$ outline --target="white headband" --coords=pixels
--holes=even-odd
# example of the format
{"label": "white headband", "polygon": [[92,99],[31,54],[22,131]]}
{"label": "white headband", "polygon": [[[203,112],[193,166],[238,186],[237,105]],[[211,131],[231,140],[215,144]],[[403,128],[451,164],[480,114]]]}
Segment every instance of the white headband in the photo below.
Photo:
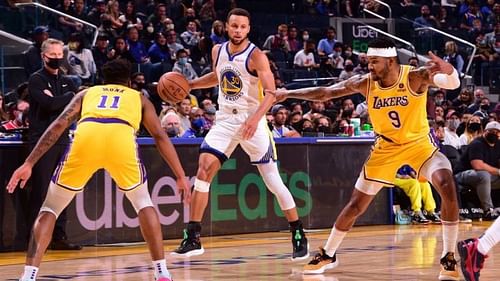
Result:
{"label": "white headband", "polygon": [[396,57],[397,55],[396,49],[395,47],[383,48],[375,48],[369,47],[367,51],[367,56],[371,56],[388,57]]}

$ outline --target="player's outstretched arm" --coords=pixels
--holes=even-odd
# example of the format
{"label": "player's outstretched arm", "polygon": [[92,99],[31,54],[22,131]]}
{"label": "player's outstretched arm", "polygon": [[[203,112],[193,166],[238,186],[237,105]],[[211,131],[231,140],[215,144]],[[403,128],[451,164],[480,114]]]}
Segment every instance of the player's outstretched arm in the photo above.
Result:
{"label": "player's outstretched arm", "polygon": [[157,147],[162,157],[170,167],[176,178],[177,189],[182,195],[187,204],[190,200],[190,189],[186,179],[184,170],[181,164],[176,151],[169,138],[161,126],[160,122],[153,105],[147,98],[141,95],[141,99],[143,107],[143,111],[142,122],[150,134],[154,139]]}
{"label": "player's outstretched arm", "polygon": [[212,59],[213,63],[211,72],[206,74],[201,77],[189,81],[189,85],[191,89],[203,89],[213,87],[217,85],[218,83],[218,79],[215,70],[216,62],[218,55],[220,44],[216,45],[212,48]]}
{"label": "player's outstretched arm", "polygon": [[435,86],[440,88],[452,90],[458,88],[460,85],[460,79],[457,70],[449,63],[441,59],[430,51],[428,53],[430,60],[426,64],[426,65],[410,72],[410,88],[417,93],[421,93],[427,90],[428,86]]}
{"label": "player's outstretched arm", "polygon": [[45,131],[37,143],[32,151],[26,159],[23,165],[14,172],[7,186],[7,190],[11,193],[14,191],[20,181],[22,189],[31,175],[31,169],[44,154],[54,145],[65,130],[74,122],[80,118],[82,100],[86,92],[86,89],[76,95],[66,107],[62,113],[51,124]]}
{"label": "player's outstretched arm", "polygon": [[279,102],[288,98],[292,98],[313,101],[325,101],[349,95],[356,93],[360,93],[366,96],[367,90],[369,73],[364,75],[357,75],[350,78],[327,87],[312,87],[292,90],[280,89],[273,91],[266,91],[276,96],[275,97]]}

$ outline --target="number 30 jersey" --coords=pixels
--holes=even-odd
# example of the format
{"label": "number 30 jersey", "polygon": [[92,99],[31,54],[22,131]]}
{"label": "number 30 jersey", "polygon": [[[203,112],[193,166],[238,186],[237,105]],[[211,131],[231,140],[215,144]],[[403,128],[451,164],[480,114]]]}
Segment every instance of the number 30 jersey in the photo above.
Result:
{"label": "number 30 jersey", "polygon": [[398,82],[387,88],[382,87],[369,76],[367,100],[369,115],[375,132],[387,140],[397,144],[403,144],[411,142],[426,136],[430,131],[427,118],[426,106],[427,100],[427,89],[425,92],[418,94],[412,91],[409,84],[409,73],[413,66],[401,65]]}
{"label": "number 30 jersey", "polygon": [[104,122],[109,119],[109,123],[116,123],[116,121],[120,121],[131,126],[137,131],[139,128],[142,117],[142,105],[140,92],[134,90],[124,86],[111,84],[112,85],[95,86],[88,89],[83,99],[80,121],[96,118]]}

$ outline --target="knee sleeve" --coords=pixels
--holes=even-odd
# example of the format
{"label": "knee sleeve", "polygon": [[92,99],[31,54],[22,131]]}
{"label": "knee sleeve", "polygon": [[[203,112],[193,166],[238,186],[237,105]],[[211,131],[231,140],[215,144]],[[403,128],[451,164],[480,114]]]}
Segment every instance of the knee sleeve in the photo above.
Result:
{"label": "knee sleeve", "polygon": [[210,183],[205,181],[200,180],[197,178],[196,177],[194,184],[194,190],[199,192],[203,192],[205,193],[209,192],[210,187]]}
{"label": "knee sleeve", "polygon": [[71,191],[60,186],[56,184],[51,181],[49,186],[45,200],[40,208],[40,212],[49,212],[55,215],[56,219],[68,204],[69,204],[76,194],[76,191]]}
{"label": "knee sleeve", "polygon": [[276,197],[281,209],[284,210],[288,210],[296,207],[295,203],[291,194],[287,187],[284,184],[279,174],[276,162],[270,162],[263,164],[258,164],[257,167],[267,187]]}
{"label": "knee sleeve", "polygon": [[432,158],[427,161],[421,168],[420,173],[420,175],[424,176],[428,181],[432,183],[432,174],[436,171],[442,169],[446,169],[452,171],[451,163],[449,161],[441,152],[436,152]]}
{"label": "knee sleeve", "polygon": [[130,191],[125,192],[125,195],[131,203],[137,214],[142,209],[146,207],[152,207],[153,205],[147,186],[147,180],[146,182],[142,184],[136,188]]}

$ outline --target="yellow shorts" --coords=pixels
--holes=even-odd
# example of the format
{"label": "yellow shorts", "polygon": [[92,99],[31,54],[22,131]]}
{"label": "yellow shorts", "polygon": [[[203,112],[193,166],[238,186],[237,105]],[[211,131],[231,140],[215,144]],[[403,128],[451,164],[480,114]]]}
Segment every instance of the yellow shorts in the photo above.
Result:
{"label": "yellow shorts", "polygon": [[55,171],[52,180],[55,183],[61,186],[74,191],[81,191],[92,175],[99,169],[104,169],[109,173],[116,183],[119,188],[126,191],[130,190],[140,185],[146,181],[146,172],[142,163],[139,157],[134,128],[126,124],[112,123],[80,122],[76,130],[73,143],[70,146],[65,156],[61,161]]}
{"label": "yellow shorts", "polygon": [[375,142],[374,147],[363,168],[364,179],[389,185],[394,185],[394,181],[397,171],[404,165],[410,165],[417,173],[419,176],[421,167],[438,151],[438,147],[434,142],[432,137],[430,134],[410,143],[400,145],[390,142],[379,137]]}

